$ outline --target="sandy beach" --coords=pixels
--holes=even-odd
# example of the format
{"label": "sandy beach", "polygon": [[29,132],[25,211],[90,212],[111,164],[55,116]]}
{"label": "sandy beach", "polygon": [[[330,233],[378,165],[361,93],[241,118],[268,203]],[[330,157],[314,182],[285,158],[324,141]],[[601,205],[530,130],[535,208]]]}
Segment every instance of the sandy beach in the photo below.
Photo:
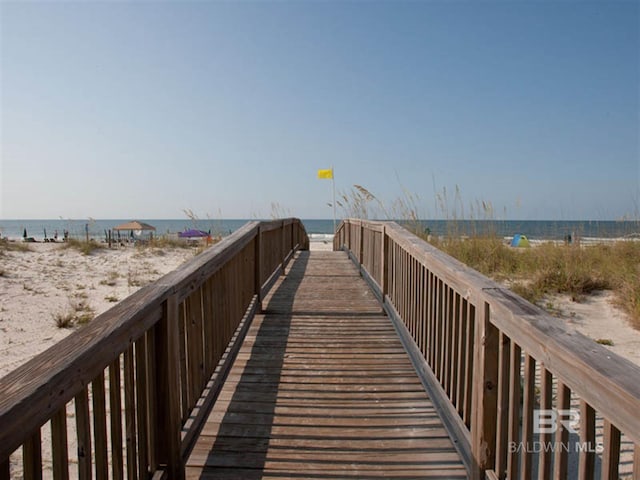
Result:
{"label": "sandy beach", "polygon": [[[105,311],[138,289],[173,270],[196,254],[196,248],[139,248],[99,249],[88,255],[60,244],[30,243],[28,251],[0,251],[0,378],[79,328],[83,322]],[[613,306],[612,293],[604,291],[588,297],[579,303],[572,302],[568,296],[557,296],[546,299],[545,304],[559,320],[594,340],[607,340],[606,348],[640,365],[640,331],[632,328],[625,314]],[[333,250],[331,241],[314,241],[310,243],[310,250]],[[19,476],[21,471],[19,451],[12,459],[12,471]],[[62,329],[57,324],[62,318],[70,318],[73,325]],[[42,431],[47,455],[48,453],[49,431],[46,425]],[[627,459],[631,454],[626,443],[622,456]],[[44,464],[46,476],[50,473],[50,465]]]}
{"label": "sandy beach", "polygon": [[[141,287],[169,272],[195,255],[195,249],[173,248],[142,248],[98,249],[88,256],[58,243],[35,243],[29,245],[29,251],[5,251],[0,257],[0,377],[4,375],[71,333],[84,321],[105,311]],[[566,296],[557,296],[547,300],[557,317],[590,338],[610,341],[606,348],[640,365],[640,331],[632,328],[625,314],[613,306],[611,292],[600,292],[579,303],[573,302]],[[332,250],[332,243],[320,241],[310,243],[311,250]],[[57,327],[57,318],[75,317],[74,325],[69,328]]]}
{"label": "sandy beach", "polygon": [[[105,311],[143,286],[173,270],[185,261],[194,257],[195,248],[139,248],[99,249],[88,255],[58,243],[31,243],[28,251],[0,251],[0,378],[71,333],[82,323]],[[57,320],[66,318],[74,323],[68,328],[57,327]]]}

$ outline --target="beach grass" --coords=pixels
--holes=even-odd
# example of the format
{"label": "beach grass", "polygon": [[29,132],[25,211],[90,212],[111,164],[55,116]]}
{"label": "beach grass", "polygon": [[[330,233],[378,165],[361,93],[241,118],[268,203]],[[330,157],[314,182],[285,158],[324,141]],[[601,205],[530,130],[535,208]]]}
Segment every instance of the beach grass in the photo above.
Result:
{"label": "beach grass", "polygon": [[193,247],[193,245],[183,239],[177,238],[172,238],[168,236],[159,236],[153,238],[145,247],[156,249],[171,248],[177,248],[188,249]]}
{"label": "beach grass", "polygon": [[[611,243],[590,245],[564,244],[548,241],[530,248],[512,248],[491,229],[495,210],[490,202],[477,201],[465,209],[461,198],[460,189],[456,186],[453,196],[443,189],[435,194],[436,208],[440,212],[439,216],[446,219],[448,227],[446,233],[440,236],[432,235],[419,220],[419,197],[403,190],[403,195],[388,208],[371,192],[360,185],[354,185],[351,192],[341,195],[341,200],[338,204],[348,217],[365,218],[376,217],[399,221],[407,228],[439,249],[485,275],[503,284],[529,301],[547,309],[546,297],[556,294],[568,294],[575,301],[581,301],[596,291],[609,290],[613,292],[616,305],[629,316],[633,326],[640,330],[640,242],[620,240]],[[467,225],[464,232],[460,230],[460,223],[456,220],[465,220]],[[476,220],[482,221],[482,228],[472,228]]]}
{"label": "beach grass", "polygon": [[579,302],[596,291],[613,290],[616,305],[628,314],[634,326],[640,330],[640,242],[622,240],[613,243],[581,246],[573,244],[562,244],[547,242],[531,248],[513,248],[496,236],[456,237],[447,236],[442,238],[430,238],[430,242],[443,251],[485,275],[507,285],[516,293],[533,303],[539,304],[544,308],[544,299],[550,294],[569,294],[574,301]]}
{"label": "beach grass", "polygon": [[32,250],[28,243],[18,242],[12,242],[5,239],[0,239],[0,256],[7,252],[11,251],[22,252],[28,252]]}
{"label": "beach grass", "polygon": [[80,252],[85,255],[91,255],[94,251],[104,249],[105,247],[104,245],[94,241],[93,240],[87,241],[78,240],[78,239],[69,238],[66,242],[63,243],[63,248],[69,248],[74,249]]}

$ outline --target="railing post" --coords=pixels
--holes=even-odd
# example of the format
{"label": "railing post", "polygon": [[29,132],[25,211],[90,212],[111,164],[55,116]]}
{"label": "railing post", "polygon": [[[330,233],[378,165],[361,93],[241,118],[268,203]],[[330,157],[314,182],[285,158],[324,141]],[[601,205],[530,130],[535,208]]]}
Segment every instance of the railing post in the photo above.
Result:
{"label": "railing post", "polygon": [[155,361],[157,366],[156,397],[159,400],[157,404],[156,421],[157,435],[155,440],[156,457],[159,465],[165,465],[169,479],[184,479],[185,473],[180,453],[181,445],[181,423],[179,369],[180,356],[179,343],[179,320],[178,299],[175,293],[166,300],[164,314],[162,320],[157,324],[155,354]]}
{"label": "railing post", "polygon": [[388,238],[386,232],[386,226],[383,224],[382,231],[381,254],[381,285],[382,301],[384,305],[385,297],[388,291],[387,281],[388,273],[388,264],[387,266],[388,258]]}
{"label": "railing post", "polygon": [[261,254],[261,228],[258,224],[254,245],[254,276],[255,280],[254,287],[254,292],[257,296],[258,308],[258,312],[262,312],[262,287]]}
{"label": "railing post", "polygon": [[345,237],[345,242],[344,242],[349,250],[351,250],[351,231],[352,225],[350,222],[344,224],[344,229],[346,230]]}
{"label": "railing post", "polygon": [[364,238],[364,224],[361,219],[360,224],[360,230],[359,249],[359,253],[358,257],[359,263],[361,266],[363,263],[363,258]]}
{"label": "railing post", "polygon": [[285,237],[285,222],[284,219],[281,223],[281,235],[280,233],[281,239],[281,260],[280,264],[282,272],[282,275],[284,275],[285,267],[285,261],[286,255],[285,251],[286,249],[285,244],[286,246]]}
{"label": "railing post", "polygon": [[490,305],[485,302],[483,315],[479,316],[475,329],[474,347],[473,392],[471,438],[471,445],[473,460],[471,479],[478,480],[484,477],[484,471],[493,468],[495,464],[497,400],[499,330],[490,323]]}
{"label": "railing post", "polygon": [[10,480],[10,462],[8,457],[7,459],[1,462],[0,463],[0,480]]}

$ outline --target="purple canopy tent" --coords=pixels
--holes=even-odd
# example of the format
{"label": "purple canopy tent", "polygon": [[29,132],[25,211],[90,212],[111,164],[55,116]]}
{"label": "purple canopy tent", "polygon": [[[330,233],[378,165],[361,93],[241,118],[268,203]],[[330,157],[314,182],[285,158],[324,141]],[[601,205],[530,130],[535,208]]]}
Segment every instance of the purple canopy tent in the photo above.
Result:
{"label": "purple canopy tent", "polygon": [[207,232],[200,230],[194,229],[190,229],[182,232],[178,233],[179,238],[205,238],[210,236],[211,235]]}

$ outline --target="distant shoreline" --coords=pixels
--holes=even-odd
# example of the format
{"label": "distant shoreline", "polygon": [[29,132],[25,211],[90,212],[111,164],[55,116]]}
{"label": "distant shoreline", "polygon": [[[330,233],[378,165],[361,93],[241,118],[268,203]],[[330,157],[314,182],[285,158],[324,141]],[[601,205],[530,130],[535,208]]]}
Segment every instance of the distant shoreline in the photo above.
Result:
{"label": "distant shoreline", "polygon": [[[395,220],[413,230],[419,229],[422,233],[443,236],[447,235],[462,236],[492,235],[507,239],[517,233],[524,234],[532,240],[562,240],[569,234],[572,238],[591,239],[608,239],[640,236],[640,220],[572,220],[568,221],[550,220],[427,220],[411,221]],[[97,241],[105,240],[105,232],[120,224],[133,219],[15,219],[13,220],[0,220],[0,237],[12,240],[21,240],[26,228],[28,237],[32,237],[37,241],[44,241],[46,232],[47,238],[53,238],[57,230],[60,239],[64,230],[68,231],[71,238],[85,239],[88,228],[89,237]],[[186,229],[195,228],[208,231],[217,236],[226,236],[253,219],[137,219],[152,225],[156,228],[154,235],[160,236],[176,234]],[[308,234],[323,235],[333,234],[333,219],[302,219]]]}

